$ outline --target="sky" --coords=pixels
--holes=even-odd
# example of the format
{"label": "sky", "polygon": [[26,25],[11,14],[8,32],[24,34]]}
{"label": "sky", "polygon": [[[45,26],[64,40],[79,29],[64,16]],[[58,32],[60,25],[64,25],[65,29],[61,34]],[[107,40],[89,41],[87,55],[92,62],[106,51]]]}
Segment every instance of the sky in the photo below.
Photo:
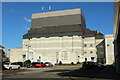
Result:
{"label": "sky", "polygon": [[41,13],[41,8],[44,7],[44,11],[47,12],[48,12],[48,6],[51,6],[51,11],[55,11],[62,10],[72,9],[81,8],[84,16],[85,16],[86,22],[86,27],[92,30],[97,30],[104,34],[113,34],[114,18],[114,3],[112,2],[3,2],[2,5],[2,44],[5,48],[9,49],[18,47],[22,47],[22,41],[23,35],[27,33],[31,26],[31,15],[34,13]]}

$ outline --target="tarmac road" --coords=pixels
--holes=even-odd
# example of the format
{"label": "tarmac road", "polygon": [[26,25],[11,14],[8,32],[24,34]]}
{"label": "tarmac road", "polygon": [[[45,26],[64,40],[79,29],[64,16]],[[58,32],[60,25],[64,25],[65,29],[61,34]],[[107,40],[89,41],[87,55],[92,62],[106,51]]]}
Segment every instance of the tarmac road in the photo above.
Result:
{"label": "tarmac road", "polygon": [[84,70],[80,68],[82,67],[79,65],[74,66],[56,66],[52,67],[40,68],[29,68],[25,71],[20,72],[16,73],[6,74],[3,75],[3,80],[120,80],[120,78],[118,74],[116,74],[114,68],[109,66],[109,67],[104,68],[106,69],[90,69]]}

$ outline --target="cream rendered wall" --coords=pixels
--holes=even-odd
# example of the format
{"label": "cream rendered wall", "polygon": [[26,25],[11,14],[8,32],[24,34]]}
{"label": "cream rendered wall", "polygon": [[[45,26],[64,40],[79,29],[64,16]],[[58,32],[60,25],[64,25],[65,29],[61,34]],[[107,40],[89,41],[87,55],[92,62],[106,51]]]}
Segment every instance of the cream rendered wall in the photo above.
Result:
{"label": "cream rendered wall", "polygon": [[26,51],[22,50],[22,48],[17,48],[15,49],[10,49],[9,54],[10,54],[9,59],[10,57],[10,62],[19,62],[19,61],[23,62],[23,56],[21,56],[26,54]]}
{"label": "cream rendered wall", "polygon": [[[78,60],[78,56],[80,56],[83,52],[83,46],[82,48],[83,44],[82,37],[80,36],[64,36],[62,37],[52,37],[44,38],[46,37],[37,38],[33,38],[29,40],[27,39],[23,39],[23,46],[28,45],[30,45],[31,46],[30,51],[34,51],[35,52],[33,61],[37,59],[38,59],[39,56],[41,56],[41,60],[44,62],[48,62],[47,61],[51,62],[55,64],[56,62],[57,57],[56,56],[58,52],[59,60],[60,61],[62,61],[64,63],[69,63],[74,62],[75,64]],[[68,59],[66,60],[62,60],[61,55],[62,57],[62,51],[67,51],[68,53]],[[24,49],[28,50],[27,49],[27,48],[24,47]]]}
{"label": "cream rendered wall", "polygon": [[106,50],[105,48],[106,56],[106,64],[113,64],[114,60],[114,43],[113,45],[114,38],[112,34],[110,35],[106,35],[105,42],[105,46]]}
{"label": "cream rendered wall", "polygon": [[[84,52],[83,57],[84,59],[87,58],[87,61],[92,61],[91,58],[92,57],[96,58],[94,59],[95,63],[97,58],[96,51],[96,44],[95,37],[85,37],[84,40]],[[86,44],[86,48],[85,46]],[[92,50],[92,54],[91,52]],[[93,46],[90,46],[91,45]]]}

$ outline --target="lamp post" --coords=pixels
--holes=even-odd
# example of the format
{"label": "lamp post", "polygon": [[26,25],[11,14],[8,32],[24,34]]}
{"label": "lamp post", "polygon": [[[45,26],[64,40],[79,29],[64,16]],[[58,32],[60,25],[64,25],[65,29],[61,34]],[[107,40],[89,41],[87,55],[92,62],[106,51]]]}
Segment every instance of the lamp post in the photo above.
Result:
{"label": "lamp post", "polygon": [[59,57],[59,53],[57,51],[56,53],[56,63],[58,66]]}
{"label": "lamp post", "polygon": [[79,57],[81,56],[78,56],[78,63],[79,61]]}

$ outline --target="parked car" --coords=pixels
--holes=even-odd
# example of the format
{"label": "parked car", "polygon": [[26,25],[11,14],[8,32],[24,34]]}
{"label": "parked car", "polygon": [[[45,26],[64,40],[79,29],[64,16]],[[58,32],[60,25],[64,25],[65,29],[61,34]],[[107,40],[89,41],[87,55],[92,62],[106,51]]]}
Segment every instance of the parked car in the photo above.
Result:
{"label": "parked car", "polygon": [[82,68],[85,69],[99,69],[104,67],[104,65],[100,63],[94,62],[88,61],[90,62],[83,62]]}
{"label": "parked car", "polygon": [[35,67],[45,67],[47,65],[42,62],[34,62],[31,64]]}
{"label": "parked car", "polygon": [[50,62],[45,62],[44,65],[45,63],[47,67],[52,67],[54,65]]}
{"label": "parked car", "polygon": [[8,62],[6,63],[3,64],[3,65],[5,68],[10,70],[15,69],[20,69],[20,65],[18,65],[15,61],[14,63]]}

